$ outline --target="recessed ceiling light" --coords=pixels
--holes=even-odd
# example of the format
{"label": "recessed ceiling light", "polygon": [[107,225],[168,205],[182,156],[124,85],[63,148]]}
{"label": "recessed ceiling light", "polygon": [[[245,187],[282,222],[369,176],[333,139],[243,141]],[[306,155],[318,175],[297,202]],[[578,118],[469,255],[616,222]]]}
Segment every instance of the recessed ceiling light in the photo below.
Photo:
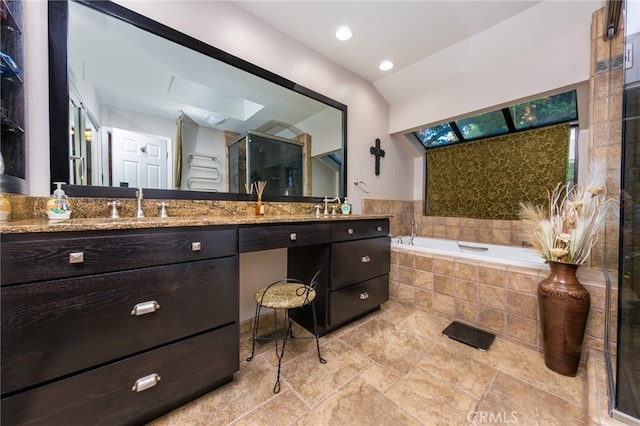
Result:
{"label": "recessed ceiling light", "polygon": [[337,39],[341,41],[345,41],[349,40],[352,36],[352,32],[349,27],[344,26],[337,29],[335,35]]}
{"label": "recessed ceiling light", "polygon": [[379,66],[379,69],[383,71],[387,71],[393,68],[394,65],[393,62],[386,60],[387,61],[383,61]]}

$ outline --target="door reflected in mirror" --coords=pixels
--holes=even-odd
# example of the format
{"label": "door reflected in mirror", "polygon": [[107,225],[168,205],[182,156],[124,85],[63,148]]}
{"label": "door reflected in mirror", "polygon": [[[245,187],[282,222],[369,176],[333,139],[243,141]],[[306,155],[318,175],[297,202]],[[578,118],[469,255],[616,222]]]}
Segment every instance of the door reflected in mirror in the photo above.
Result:
{"label": "door reflected in mirror", "polygon": [[[66,130],[69,158],[66,166],[70,184],[109,187],[138,187],[172,190],[244,194],[247,181],[251,182],[257,176],[268,183],[265,195],[308,197],[343,196],[345,173],[344,159],[346,106],[308,90],[112,3],[102,2],[69,1],[67,49],[67,78],[66,85],[68,90],[69,126]],[[239,170],[236,163],[242,161],[233,145],[249,135],[260,140],[246,154],[247,169]],[[52,177],[63,175],[57,165],[52,161]],[[57,87],[52,87],[52,111]],[[266,157],[258,167],[258,157],[264,153]],[[52,144],[61,142],[53,139],[56,132],[52,126]],[[50,28],[50,39],[57,29]],[[50,2],[49,8],[56,8],[55,2]]]}

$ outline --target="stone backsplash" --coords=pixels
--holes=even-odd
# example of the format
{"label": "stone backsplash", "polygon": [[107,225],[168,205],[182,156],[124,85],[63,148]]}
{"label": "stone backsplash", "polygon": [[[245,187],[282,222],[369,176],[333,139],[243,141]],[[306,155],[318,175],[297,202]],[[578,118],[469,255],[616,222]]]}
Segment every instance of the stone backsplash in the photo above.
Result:
{"label": "stone backsplash", "polygon": [[[145,217],[158,217],[160,210],[159,203],[164,202],[168,203],[167,212],[170,217],[238,216],[255,216],[255,201],[188,200],[177,200],[145,199],[142,205]],[[124,218],[133,217],[137,207],[136,200],[132,198],[121,199],[69,197],[72,207],[72,218],[108,218],[111,208],[107,203],[115,200],[118,204],[119,215]],[[11,221],[46,218],[45,208],[48,197],[32,197],[12,194],[8,194],[4,196],[9,199],[12,205]],[[272,216],[281,216],[313,214],[315,203],[269,202],[264,202],[265,214]]]}

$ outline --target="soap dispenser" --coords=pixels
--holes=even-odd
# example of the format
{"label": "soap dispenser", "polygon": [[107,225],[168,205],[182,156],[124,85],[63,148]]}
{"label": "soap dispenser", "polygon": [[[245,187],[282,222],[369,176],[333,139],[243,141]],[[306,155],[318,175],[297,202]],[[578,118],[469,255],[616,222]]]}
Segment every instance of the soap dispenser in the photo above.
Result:
{"label": "soap dispenser", "polygon": [[347,197],[345,197],[344,202],[341,206],[341,207],[342,214],[350,214],[351,212],[351,203],[350,205]]}
{"label": "soap dispenser", "polygon": [[51,197],[47,202],[46,207],[46,212],[50,220],[62,220],[70,218],[72,209],[68,198],[61,186],[64,182],[55,182],[57,188]]}

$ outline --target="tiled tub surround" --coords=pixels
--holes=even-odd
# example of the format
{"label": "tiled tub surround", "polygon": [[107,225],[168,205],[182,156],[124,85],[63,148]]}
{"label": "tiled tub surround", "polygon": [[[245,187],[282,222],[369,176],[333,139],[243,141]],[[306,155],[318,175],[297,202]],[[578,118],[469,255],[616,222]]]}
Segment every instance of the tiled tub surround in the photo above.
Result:
{"label": "tiled tub surround", "polygon": [[[414,304],[418,309],[428,312],[434,312],[472,324],[529,347],[540,350],[542,343],[540,334],[537,301],[537,286],[539,281],[548,275],[548,269],[534,270],[496,264],[464,261],[460,259],[422,255],[400,254],[397,249],[392,249],[390,285],[390,296],[405,304]],[[410,235],[411,221],[415,219],[417,235],[438,238],[521,247],[527,238],[519,221],[422,216],[423,202],[381,199],[362,199],[362,210],[364,214],[389,214],[392,239],[399,235]],[[591,293],[591,307],[585,339],[585,347],[603,351],[605,322],[606,284],[601,270],[585,265],[579,269],[578,277]],[[611,269],[610,276],[612,286],[611,301],[611,320],[612,352],[615,352],[615,345],[617,317],[617,272]],[[591,258],[592,265],[599,261]]]}
{"label": "tiled tub surround", "polygon": [[387,214],[391,216],[391,234],[394,238],[399,235],[410,235],[412,219],[416,222],[416,233],[421,236],[460,240],[464,241],[505,245],[522,246],[526,240],[521,228],[520,221],[508,220],[475,219],[469,218],[423,216],[423,200],[414,201],[372,199],[363,199],[362,204],[362,213]]}
{"label": "tiled tub surround", "polygon": [[[542,353],[542,341],[537,302],[537,287],[540,280],[548,276],[548,267],[532,269],[482,261],[426,254],[408,250],[391,248],[390,298],[428,313],[463,322],[494,333],[499,336]],[[601,271],[584,267],[579,269],[578,278],[591,294],[591,308],[585,338],[585,349],[603,350],[604,338],[605,287]],[[617,300],[615,294],[612,300]]]}

